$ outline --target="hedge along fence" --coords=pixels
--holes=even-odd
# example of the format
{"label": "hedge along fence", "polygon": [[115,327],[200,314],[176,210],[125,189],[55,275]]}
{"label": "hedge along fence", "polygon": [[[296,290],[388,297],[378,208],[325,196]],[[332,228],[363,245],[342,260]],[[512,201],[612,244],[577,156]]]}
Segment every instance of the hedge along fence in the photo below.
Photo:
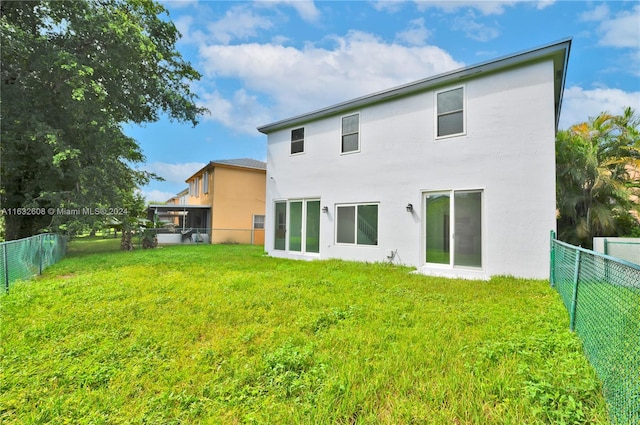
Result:
{"label": "hedge along fence", "polygon": [[27,280],[42,273],[45,268],[59,261],[65,256],[66,250],[66,238],[60,235],[47,233],[17,240],[0,243],[0,280],[1,286],[8,293],[11,284],[17,280]]}
{"label": "hedge along fence", "polygon": [[604,396],[607,401],[610,419],[613,424],[640,424],[640,266],[606,255],[574,246],[557,240],[552,231],[551,250],[551,284],[560,294],[570,316],[570,327],[581,338],[586,355],[602,382]]}

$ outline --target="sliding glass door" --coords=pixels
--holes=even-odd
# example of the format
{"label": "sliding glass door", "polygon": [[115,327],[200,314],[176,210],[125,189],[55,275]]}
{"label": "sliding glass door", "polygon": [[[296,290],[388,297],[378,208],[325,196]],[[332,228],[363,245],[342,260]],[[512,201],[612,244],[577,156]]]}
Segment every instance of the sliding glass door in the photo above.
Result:
{"label": "sliding glass door", "polygon": [[305,234],[305,252],[314,253],[319,253],[320,241],[320,200],[310,200],[305,202],[306,207]]}
{"label": "sliding glass door", "polygon": [[471,267],[482,267],[482,191],[453,191],[429,193],[425,194],[425,220],[426,238],[425,243],[426,263]]}
{"label": "sliding glass door", "polygon": [[294,200],[290,201],[280,201],[275,203],[275,227],[274,248],[277,250],[286,250],[294,252],[307,253],[319,253],[320,223],[320,200]]}
{"label": "sliding glass door", "polygon": [[468,192],[455,192],[454,197],[454,215],[455,219],[454,228],[454,266],[482,267],[481,218],[481,192],[477,191],[470,191]]}
{"label": "sliding glass door", "polygon": [[274,249],[279,250],[286,250],[286,218],[287,203],[283,201],[281,202],[275,202],[275,220],[274,224],[275,228],[274,235]]}
{"label": "sliding glass door", "polygon": [[450,228],[450,193],[426,194],[426,263],[450,264],[451,255],[450,250],[451,235]]}
{"label": "sliding glass door", "polygon": [[300,252],[302,247],[302,224],[303,226],[302,214],[303,202],[301,201],[289,202],[290,217],[289,226],[289,250],[292,251]]}

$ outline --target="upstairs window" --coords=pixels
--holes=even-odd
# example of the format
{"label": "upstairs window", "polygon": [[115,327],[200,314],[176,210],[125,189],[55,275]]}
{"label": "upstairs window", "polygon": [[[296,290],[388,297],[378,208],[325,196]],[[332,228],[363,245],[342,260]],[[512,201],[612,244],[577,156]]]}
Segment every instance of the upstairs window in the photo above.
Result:
{"label": "upstairs window", "polygon": [[189,182],[189,196],[194,197],[198,197],[199,195],[199,179],[200,178],[196,177],[194,179]]}
{"label": "upstairs window", "polygon": [[437,93],[437,137],[442,137],[462,134],[465,132],[464,123],[464,87],[454,89]]}
{"label": "upstairs window", "polygon": [[304,153],[304,127],[300,128],[291,130],[291,148],[290,152],[292,155],[295,154]]}
{"label": "upstairs window", "polygon": [[203,177],[203,193],[206,194],[209,192],[209,175],[208,171],[205,171]]}
{"label": "upstairs window", "polygon": [[355,114],[343,117],[342,118],[342,129],[341,152],[344,153],[355,152],[359,151],[359,114]]}

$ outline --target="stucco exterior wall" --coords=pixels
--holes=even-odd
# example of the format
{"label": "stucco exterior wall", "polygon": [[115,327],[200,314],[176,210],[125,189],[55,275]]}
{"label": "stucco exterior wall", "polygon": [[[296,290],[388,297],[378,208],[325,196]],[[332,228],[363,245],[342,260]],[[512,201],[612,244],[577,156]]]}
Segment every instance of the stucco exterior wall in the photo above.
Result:
{"label": "stucco exterior wall", "polygon": [[253,232],[253,223],[253,215],[265,215],[265,171],[216,165],[213,172],[212,185],[213,193],[212,216],[211,226],[213,230],[213,243],[233,242],[262,244],[264,240],[264,231]]}
{"label": "stucco exterior wall", "polygon": [[[198,183],[197,193],[188,192],[186,196],[186,203],[192,205],[211,205],[213,200],[213,193],[212,188],[213,174],[211,168],[205,177],[205,170],[197,173],[188,180],[186,181],[190,188],[193,182],[197,177]],[[205,178],[209,183],[207,191],[205,193]]]}
{"label": "stucco exterior wall", "polygon": [[622,237],[593,237],[593,250],[597,252],[601,253],[639,265],[640,265],[640,238]]}
{"label": "stucco exterior wall", "polygon": [[[360,153],[340,154],[341,119],[346,113],[305,123],[305,153],[290,156],[290,135],[292,127],[268,134],[267,161],[267,187],[265,248],[270,255],[294,258],[339,258],[364,261],[387,261],[391,251],[395,252],[394,262],[414,266],[424,273],[479,278],[502,274],[538,278],[548,278],[549,246],[549,231],[555,229],[555,154],[554,71],[551,59],[463,81],[352,111],[360,113]],[[455,268],[425,264],[425,193],[430,191],[482,189],[482,248],[483,266],[479,268]],[[274,201],[317,197],[330,210],[320,216],[320,254],[300,255],[274,249]],[[378,204],[378,246],[347,246],[335,243],[335,226],[336,204],[369,202]],[[435,91],[459,86],[465,87],[466,135],[435,140]],[[415,207],[412,213],[405,211],[409,202]]]}

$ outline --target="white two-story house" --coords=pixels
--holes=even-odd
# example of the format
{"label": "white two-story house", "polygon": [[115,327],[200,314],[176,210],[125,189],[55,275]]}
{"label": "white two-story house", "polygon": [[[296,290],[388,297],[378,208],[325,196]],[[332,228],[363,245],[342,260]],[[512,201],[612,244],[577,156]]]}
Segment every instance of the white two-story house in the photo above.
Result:
{"label": "white two-story house", "polygon": [[550,230],[555,230],[555,142],[571,40],[566,40],[428,78],[262,126],[258,130],[268,136],[265,235],[265,250],[272,256],[300,259],[323,259],[332,258],[411,265],[426,274],[486,279],[493,275],[548,278]]}

